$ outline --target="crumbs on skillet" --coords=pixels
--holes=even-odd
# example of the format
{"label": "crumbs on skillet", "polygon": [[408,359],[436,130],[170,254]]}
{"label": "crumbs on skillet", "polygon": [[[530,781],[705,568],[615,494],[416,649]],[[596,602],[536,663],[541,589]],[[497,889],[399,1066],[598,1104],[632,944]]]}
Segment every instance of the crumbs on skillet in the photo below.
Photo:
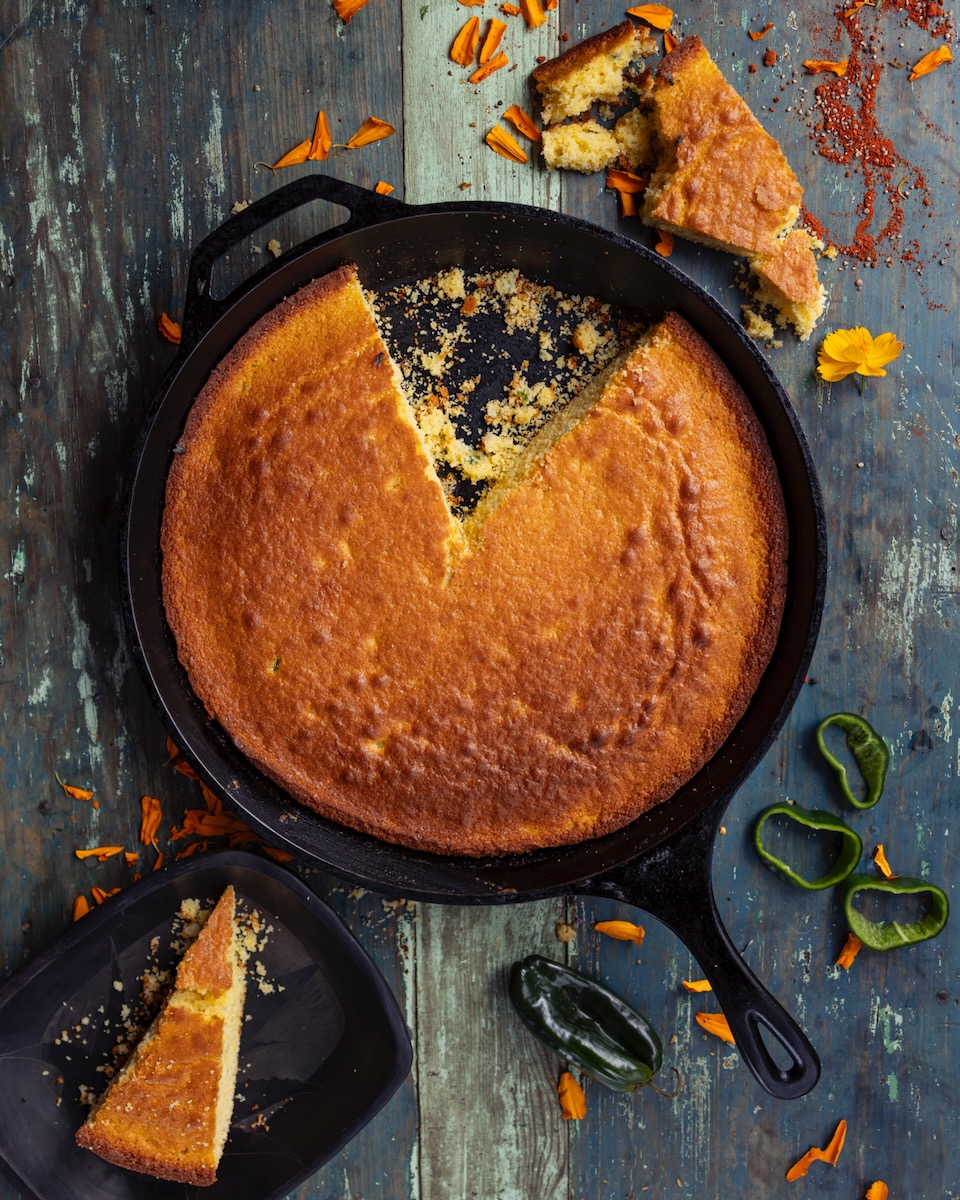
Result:
{"label": "crumbs on skillet", "polygon": [[463,514],[477,502],[488,484],[510,471],[517,455],[549,416],[558,411],[616,357],[622,342],[640,334],[639,324],[593,297],[562,294],[552,287],[532,281],[517,270],[467,275],[457,266],[427,279],[366,295],[377,313],[382,333],[401,372],[408,402],[453,510]]}
{"label": "crumbs on skillet", "polygon": [[[104,1003],[94,1013],[84,1014],[54,1039],[56,1045],[74,1045],[85,1048],[108,1041],[95,1066],[93,1057],[89,1060],[100,1080],[92,1086],[86,1083],[79,1084],[79,1099],[82,1105],[91,1106],[103,1091],[106,1085],[123,1066],[161,1009],[174,984],[178,964],[199,933],[215,905],[215,901],[203,902],[197,899],[185,899],[173,919],[166,949],[162,948],[159,935],[150,939],[148,956],[139,980],[139,993],[133,1000],[124,1000],[115,1016],[111,1017]],[[239,907],[237,915],[240,953],[258,990],[265,995],[284,991],[283,986],[270,979],[264,963],[253,956],[263,953],[273,929],[256,910]],[[114,979],[111,988],[122,995],[124,988],[122,980]]]}

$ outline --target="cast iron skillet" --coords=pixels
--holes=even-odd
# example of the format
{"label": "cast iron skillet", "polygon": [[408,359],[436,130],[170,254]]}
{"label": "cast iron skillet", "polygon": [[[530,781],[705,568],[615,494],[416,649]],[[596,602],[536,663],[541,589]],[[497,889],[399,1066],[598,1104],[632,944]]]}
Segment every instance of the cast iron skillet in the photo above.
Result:
{"label": "cast iron skillet", "polygon": [[[122,567],[127,625],[135,657],[175,741],[205,780],[274,842],[285,843],[296,856],[377,891],[431,902],[502,903],[577,892],[613,898],[641,907],[672,928],[699,961],[731,1026],[741,1056],[767,1092],[786,1099],[805,1095],[818,1081],[820,1062],[806,1037],[743,963],[719,919],[710,880],[713,843],[722,814],[734,793],[773,742],[796,698],[813,652],[822,611],[826,569],[824,513],[810,453],[789,400],[761,354],[720,305],[669,263],[630,240],[570,217],[530,207],[491,203],[407,205],[325,176],[315,174],[283,187],[229,220],[198,246],[191,261],[180,352],[165,378],[144,429],[126,497]],[[367,288],[423,278],[452,265],[474,270],[513,267],[564,292],[594,295],[653,319],[670,309],[678,311],[714,346],[745,390],[766,430],[782,480],[790,528],[789,582],[782,632],[773,659],[745,715],[715,757],[672,799],[615,834],[576,845],[511,857],[476,860],[414,852],[341,827],[293,804],[246,761],[199,704],[179,663],[162,608],[159,541],[166,475],[189,408],[213,367],[255,320],[309,280],[352,260]],[[229,249],[278,216],[317,198],[348,208],[350,220],[333,231],[304,242],[253,276],[223,300],[209,294],[213,266]]]}

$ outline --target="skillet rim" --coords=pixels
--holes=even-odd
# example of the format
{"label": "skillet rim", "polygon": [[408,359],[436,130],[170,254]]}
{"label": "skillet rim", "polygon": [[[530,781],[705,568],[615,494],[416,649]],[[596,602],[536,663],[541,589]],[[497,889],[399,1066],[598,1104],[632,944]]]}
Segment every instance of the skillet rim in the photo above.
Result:
{"label": "skillet rim", "polygon": [[[621,234],[568,215],[532,206],[486,201],[407,205],[328,178],[314,175],[267,195],[266,202],[313,179],[326,181],[327,198],[351,208],[351,220],[296,246],[252,275],[222,300],[211,300],[208,287],[210,262],[196,266],[202,251],[216,241],[229,242],[272,219],[273,213],[257,220],[256,205],[226,222],[197,248],[192,262],[182,348],[164,377],[140,431],[124,495],[121,546],[121,589],[124,619],[133,655],[152,699],[182,753],[215,792],[241,810],[252,826],[302,859],[357,883],[417,899],[464,903],[487,903],[536,898],[576,889],[578,883],[643,857],[681,830],[720,813],[775,740],[794,704],[814,650],[823,610],[826,579],[826,536],[824,506],[810,449],[790,399],[758,347],[714,297],[667,260]],[[721,748],[673,798],[605,837],[522,854],[482,859],[447,856],[408,849],[338,825],[283,799],[286,794],[251,765],[203,713],[204,744],[199,749],[184,731],[185,717],[196,723],[201,707],[178,660],[158,589],[152,593],[134,567],[145,556],[136,539],[144,523],[158,529],[172,444],[155,444],[158,423],[175,397],[179,429],[208,373],[252,323],[292,291],[333,267],[312,262],[358,234],[375,231],[384,247],[391,226],[444,215],[536,222],[540,238],[552,225],[602,241],[606,252],[624,251],[666,279],[722,326],[759,374],[768,394],[758,412],[782,477],[791,535],[791,561],[796,550],[796,512],[783,477],[784,435],[789,435],[786,451],[801,467],[799,486],[813,514],[812,540],[814,573],[801,646],[789,682],[776,688],[776,703],[761,735],[750,738],[746,754],[738,741],[749,716],[756,720],[757,697],[768,690],[783,639],[790,600],[774,655],[745,714]],[[171,697],[156,677],[156,646],[144,643],[142,618],[152,602],[159,611],[166,661],[159,665],[179,678],[179,691]],[[704,787],[701,776],[722,766],[732,747],[736,750],[722,787]],[[252,307],[259,310],[238,329],[227,330],[228,345],[214,354],[215,337]],[[157,455],[164,459],[160,492],[144,499],[145,476],[158,471]],[[730,370],[731,355],[700,329]],[[770,429],[771,412],[786,423],[775,440]],[[204,371],[199,386],[181,382],[199,367]],[[153,552],[153,574],[159,580],[159,536]],[[432,259],[420,278],[447,265]],[[738,380],[756,410],[755,390]],[[346,252],[337,261],[353,261],[356,255]],[[306,822],[309,846],[302,836]]]}

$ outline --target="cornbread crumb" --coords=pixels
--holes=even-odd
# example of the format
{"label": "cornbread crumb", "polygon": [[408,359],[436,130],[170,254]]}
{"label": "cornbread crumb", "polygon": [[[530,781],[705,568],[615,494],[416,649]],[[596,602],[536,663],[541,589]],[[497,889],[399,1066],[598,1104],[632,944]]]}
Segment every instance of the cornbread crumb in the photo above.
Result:
{"label": "cornbread crumb", "polygon": [[543,155],[548,169],[566,169],[586,173],[594,173],[611,165],[619,156],[621,148],[616,135],[593,120],[580,123],[557,125],[543,130],[542,145]]}
{"label": "cornbread crumb", "polygon": [[640,108],[634,108],[619,119],[614,126],[614,134],[618,142],[620,163],[623,168],[633,171],[652,164],[656,158],[653,145],[653,125],[650,113]]}
{"label": "cornbread crumb", "polygon": [[741,309],[744,321],[744,328],[749,335],[758,340],[768,340],[774,338],[775,330],[771,323],[748,305],[743,305]]}
{"label": "cornbread crumb", "polygon": [[465,299],[464,277],[462,269],[457,267],[440,274],[437,280],[438,290],[449,299]]}

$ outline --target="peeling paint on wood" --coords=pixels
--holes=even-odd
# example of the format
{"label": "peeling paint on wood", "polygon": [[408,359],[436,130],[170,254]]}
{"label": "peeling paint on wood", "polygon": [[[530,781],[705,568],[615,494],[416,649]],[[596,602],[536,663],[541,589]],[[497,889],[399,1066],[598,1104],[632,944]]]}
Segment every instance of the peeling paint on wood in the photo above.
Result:
{"label": "peeling paint on wood", "polygon": [[[912,1200],[959,1196],[960,1154],[951,1117],[960,1105],[955,1037],[960,1005],[960,929],[954,920],[936,942],[883,956],[862,953],[848,972],[834,966],[845,932],[835,897],[797,892],[762,869],[748,843],[758,809],[777,798],[843,811],[811,736],[819,717],[842,708],[866,713],[895,751],[886,793],[875,810],[845,814],[871,850],[881,840],[897,870],[925,875],[954,891],[960,740],[956,717],[960,399],[955,346],[958,269],[956,70],[947,67],[913,85],[888,71],[879,98],[882,120],[928,177],[932,206],[908,198],[903,242],[929,263],[822,263],[831,300],[823,328],[859,324],[896,332],[907,347],[886,378],[826,387],[814,379],[814,347],[790,339],[768,353],[806,428],[825,492],[831,560],[825,619],[810,676],[782,735],[729,807],[714,858],[717,905],[745,959],[805,1027],[824,1060],[822,1083],[801,1102],[776,1103],[759,1090],[733,1050],[700,1031],[693,1018],[712,998],[685,994],[679,981],[701,973],[674,935],[642,913],[594,900],[561,900],[498,910],[398,904],[308,869],[301,872],[353,928],[399,998],[416,1046],[412,1075],[376,1121],[295,1195],[304,1200],[605,1200],[781,1196],[788,1164],[847,1118],[851,1130],[837,1170],[811,1169],[818,1195],[858,1196],[875,1177]],[[183,0],[13,0],[0,13],[0,749],[0,975],[8,975],[66,928],[77,892],[130,883],[121,863],[77,863],[72,848],[104,838],[136,846],[141,794],[161,796],[166,830],[196,798],[194,785],[165,767],[164,733],[125,650],[115,566],[121,490],[140,424],[174,351],[154,331],[160,310],[180,316],[190,249],[228,216],[234,204],[315,169],[370,187],[384,178],[404,201],[505,200],[562,209],[653,246],[654,236],[638,222],[621,220],[601,177],[563,176],[505,162],[483,145],[484,133],[514,101],[530,111],[532,62],[622,19],[623,10],[601,0],[565,1],[536,32],[512,16],[503,45],[515,67],[473,86],[446,53],[466,17],[494,13],[441,0],[371,1],[346,28],[326,1],[279,0],[267,6],[199,6]],[[503,997],[504,972],[513,959],[538,950],[598,975],[647,1013],[664,1035],[666,1064],[682,1074],[679,1096],[617,1096],[586,1081],[588,1116],[563,1123],[553,1093],[560,1062],[522,1029]],[[842,227],[856,223],[854,182],[815,154],[811,82],[798,69],[833,26],[829,4],[750,10],[717,0],[676,12],[683,33],[697,32],[782,145],[806,188],[806,206]],[[309,135],[321,107],[341,143],[371,114],[398,126],[395,138],[274,175],[260,166]],[[730,259],[678,239],[672,260],[736,314],[743,300]],[[284,249],[345,219],[342,210],[316,205],[286,217],[275,232]],[[868,18],[900,59],[930,46],[888,3]],[[232,253],[218,277],[223,291],[264,264],[268,234]],[[647,926],[642,948],[598,938],[594,921],[619,915]],[[780,66],[747,71],[757,52],[744,31],[774,21]],[[101,809],[67,799],[54,774],[95,788]],[[556,941],[557,920],[576,925],[574,943]]]}

